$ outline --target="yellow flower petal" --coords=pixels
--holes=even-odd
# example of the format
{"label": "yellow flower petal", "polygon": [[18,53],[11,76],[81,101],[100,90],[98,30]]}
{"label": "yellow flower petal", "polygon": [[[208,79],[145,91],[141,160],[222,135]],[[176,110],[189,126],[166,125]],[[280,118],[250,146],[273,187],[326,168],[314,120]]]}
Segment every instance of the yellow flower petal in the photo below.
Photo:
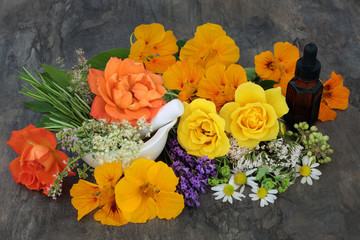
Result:
{"label": "yellow flower petal", "polygon": [[274,54],[276,59],[280,62],[296,62],[299,58],[299,51],[297,47],[287,42],[277,42],[274,46]]}
{"label": "yellow flower petal", "polygon": [[230,128],[231,120],[232,122],[231,117],[232,113],[239,107],[240,107],[240,104],[235,102],[229,102],[231,103],[226,103],[221,109],[219,113],[220,117],[222,117],[225,121],[225,131],[229,133],[231,132]]}
{"label": "yellow flower petal", "polygon": [[95,209],[99,206],[99,202],[97,197],[88,195],[89,196],[79,197],[75,197],[71,199],[71,202],[74,208],[78,210],[78,215],[77,219],[78,221],[83,217]]}
{"label": "yellow flower petal", "polygon": [[[240,51],[238,47],[236,46],[235,41],[228,36],[221,36],[216,39],[212,45],[213,51],[217,54],[215,55],[217,58],[218,62],[219,62],[227,66],[238,61],[240,57]],[[207,65],[207,67],[212,65],[217,62],[212,62],[211,59],[210,59]]]}
{"label": "yellow flower petal", "polygon": [[239,85],[243,83],[246,83],[247,81],[246,73],[242,66],[241,66],[237,64],[232,64],[226,69],[225,74],[226,83],[225,88],[225,96],[228,102],[229,101],[234,101],[235,97],[235,92]]}
{"label": "yellow flower petal", "polygon": [[172,55],[166,55],[164,56],[156,56],[149,60],[144,62],[145,66],[145,68],[149,71],[157,73],[163,73],[167,70],[168,66],[170,66],[176,62],[176,58]]}
{"label": "yellow flower petal", "polygon": [[121,179],[118,183],[115,188],[115,196],[116,202],[120,209],[124,212],[124,211],[129,212],[133,211],[138,208],[143,198],[143,196],[139,189],[141,185],[137,184],[136,182],[130,181],[125,177]]}
{"label": "yellow flower petal", "polygon": [[158,43],[159,42],[165,37],[165,33],[164,26],[158,23],[154,23],[147,25],[143,24],[135,28],[134,33],[135,37],[139,40],[143,40],[146,44],[146,45]]}
{"label": "yellow flower petal", "polygon": [[176,186],[178,183],[178,179],[175,175],[173,170],[168,165],[161,161],[159,161],[149,168],[149,170],[147,173],[147,177],[149,181],[149,183],[155,186],[159,191],[173,192],[176,190]]}
{"label": "yellow flower petal", "polygon": [[255,56],[255,70],[261,79],[266,80],[270,80],[279,81],[281,76],[281,71],[279,63],[275,58],[273,54],[269,51],[265,51],[267,52],[263,52],[260,54]]}
{"label": "yellow flower petal", "polygon": [[229,151],[230,143],[224,131],[225,126],[225,122],[221,117],[217,115],[215,106],[213,102],[202,99],[197,99],[189,104],[184,104],[185,110],[184,114],[181,116],[178,129],[178,140],[181,146],[190,154],[201,157],[206,155],[210,158],[224,155]]}
{"label": "yellow flower petal", "polygon": [[130,222],[137,223],[144,223],[148,220],[154,219],[157,215],[157,207],[156,203],[153,198],[149,197],[143,197],[139,205],[135,210],[130,212],[123,210],[122,211],[124,218]]}
{"label": "yellow flower petal", "polygon": [[217,38],[222,36],[226,36],[226,32],[223,30],[221,26],[217,24],[207,23],[197,27],[197,29],[195,33],[195,38],[200,39],[198,40],[204,43],[204,44],[211,45]]}
{"label": "yellow flower petal", "polygon": [[178,48],[177,43],[176,45],[177,40],[172,31],[166,31],[165,34],[164,38],[159,42],[153,45],[153,51],[162,56],[163,55],[170,55],[174,54],[178,52]]}
{"label": "yellow flower petal", "polygon": [[140,185],[145,181],[147,172],[150,167],[155,164],[155,161],[147,159],[140,158],[133,162],[130,166],[126,168],[124,173],[126,178],[130,181],[137,183],[139,185]]}
{"label": "yellow flower petal", "polygon": [[172,192],[168,192],[160,191],[157,198],[156,203],[157,201],[157,214],[160,219],[166,218],[165,219],[169,220],[172,218],[176,218],[182,211],[184,207],[184,200],[182,195],[178,193]]}
{"label": "yellow flower petal", "polygon": [[95,168],[94,174],[96,181],[100,186],[104,186],[109,184],[110,183],[114,188],[117,183],[121,177],[123,172],[122,169],[122,165],[115,162],[111,162],[113,163],[105,163],[101,166]]}
{"label": "yellow flower petal", "polygon": [[239,106],[243,106],[247,103],[256,102],[266,103],[266,99],[265,92],[262,87],[258,85],[251,82],[247,82],[240,85],[235,92],[235,102],[239,103],[241,105]]}
{"label": "yellow flower petal", "polygon": [[100,190],[101,189],[97,185],[84,180],[80,179],[78,183],[73,185],[70,191],[70,195],[73,197],[81,197],[95,194],[99,192]]}
{"label": "yellow flower petal", "polygon": [[97,221],[101,221],[102,224],[106,225],[121,226],[127,224],[128,222],[124,217],[120,209],[117,206],[115,209],[111,209],[111,207],[107,205],[105,205],[99,210],[95,213],[94,218]]}
{"label": "yellow flower petal", "polygon": [[268,103],[273,106],[274,109],[278,118],[279,118],[288,113],[289,109],[287,105],[285,97],[281,94],[281,88],[272,88],[265,91],[266,99],[267,103]]}

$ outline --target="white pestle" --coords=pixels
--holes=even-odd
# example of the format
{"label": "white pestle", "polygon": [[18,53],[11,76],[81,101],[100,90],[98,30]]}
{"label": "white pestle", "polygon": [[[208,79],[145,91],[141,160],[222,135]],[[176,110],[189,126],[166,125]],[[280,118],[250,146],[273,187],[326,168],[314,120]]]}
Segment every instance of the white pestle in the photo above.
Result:
{"label": "white pestle", "polygon": [[[151,121],[152,128],[152,132],[154,132],[160,128],[171,122],[182,115],[184,113],[184,109],[183,105],[181,101],[177,99],[173,99],[162,107],[157,114]],[[141,138],[144,138],[147,132],[146,130],[140,130],[139,133]]]}

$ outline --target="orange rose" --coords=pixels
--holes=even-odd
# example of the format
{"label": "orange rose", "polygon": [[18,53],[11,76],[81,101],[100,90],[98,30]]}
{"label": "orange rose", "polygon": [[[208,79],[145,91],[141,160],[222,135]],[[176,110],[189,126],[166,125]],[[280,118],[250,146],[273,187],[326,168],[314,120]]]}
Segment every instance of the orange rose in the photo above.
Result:
{"label": "orange rose", "polygon": [[[19,131],[13,131],[11,138],[7,143],[20,157],[17,158],[10,163],[9,167],[16,183],[22,183],[29,189],[38,191],[42,189],[45,195],[49,193],[50,185],[54,183],[55,175],[66,167],[67,155],[62,152],[55,149],[57,142],[54,134],[48,130],[41,128],[37,128],[30,124],[29,126]],[[74,172],[69,172],[69,175],[74,175]]]}
{"label": "orange rose", "polygon": [[91,90],[96,96],[92,104],[90,115],[96,119],[105,119],[109,121],[120,122],[123,120],[129,121],[132,125],[136,124],[137,120],[143,117],[149,122],[155,116],[159,110],[166,102],[162,98],[166,91],[162,85],[163,81],[160,76],[146,70],[142,63],[137,63],[130,59],[121,60],[115,57],[109,60],[104,71],[93,69],[89,69],[88,80]]}

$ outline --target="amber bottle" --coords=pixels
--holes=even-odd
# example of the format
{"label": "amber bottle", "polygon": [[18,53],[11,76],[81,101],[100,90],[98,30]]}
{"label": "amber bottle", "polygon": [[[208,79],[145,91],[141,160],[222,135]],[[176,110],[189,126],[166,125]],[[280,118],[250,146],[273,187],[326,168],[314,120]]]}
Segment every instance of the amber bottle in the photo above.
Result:
{"label": "amber bottle", "polygon": [[294,123],[303,122],[307,122],[311,126],[317,121],[323,88],[323,86],[319,78],[321,66],[320,62],[316,59],[317,51],[317,45],[310,43],[304,47],[303,57],[298,60],[296,65],[295,76],[288,84],[287,88],[286,99],[289,108],[289,112],[284,117],[288,126],[292,128]]}

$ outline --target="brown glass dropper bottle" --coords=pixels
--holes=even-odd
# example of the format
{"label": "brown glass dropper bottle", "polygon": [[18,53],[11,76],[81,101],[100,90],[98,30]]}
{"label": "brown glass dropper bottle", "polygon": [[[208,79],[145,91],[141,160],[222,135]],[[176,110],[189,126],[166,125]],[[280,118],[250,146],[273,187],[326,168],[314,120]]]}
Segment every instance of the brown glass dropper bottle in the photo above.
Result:
{"label": "brown glass dropper bottle", "polygon": [[289,111],[284,118],[288,126],[293,129],[293,124],[301,122],[307,122],[311,126],[317,121],[323,88],[323,86],[319,78],[321,66],[320,62],[316,59],[317,53],[317,45],[310,43],[304,47],[303,57],[298,60],[296,65],[295,76],[288,84],[287,88],[286,99],[289,109]]}

